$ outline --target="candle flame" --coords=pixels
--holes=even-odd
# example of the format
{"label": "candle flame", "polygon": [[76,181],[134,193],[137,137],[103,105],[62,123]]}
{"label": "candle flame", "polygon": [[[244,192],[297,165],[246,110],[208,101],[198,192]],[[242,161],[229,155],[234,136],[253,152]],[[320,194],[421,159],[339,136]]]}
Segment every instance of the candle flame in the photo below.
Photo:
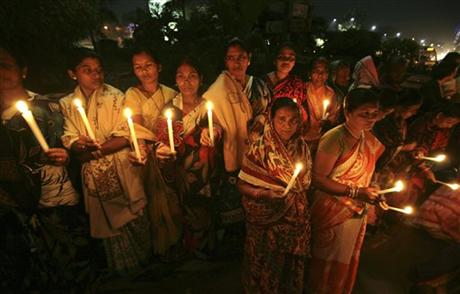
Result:
{"label": "candle flame", "polygon": [[405,206],[407,207],[404,207],[404,213],[407,214],[412,214],[414,211],[413,207],[409,206]]}
{"label": "candle flame", "polygon": [[124,109],[124,116],[128,119],[132,117],[132,110],[128,107]]}
{"label": "candle flame", "polygon": [[327,109],[328,105],[329,107],[330,101],[328,99],[324,99],[326,100],[323,100],[323,109]]}
{"label": "candle flame", "polygon": [[394,188],[396,192],[399,192],[403,190],[404,188],[404,183],[400,180],[399,179],[396,183]]}
{"label": "candle flame", "polygon": [[450,183],[452,184],[447,184],[447,186],[453,190],[456,190],[460,188],[460,185],[456,183]]}
{"label": "candle flame", "polygon": [[296,163],[295,167],[295,171],[301,172],[299,171],[303,169],[303,167],[302,163]]}
{"label": "candle flame", "polygon": [[27,112],[29,110],[26,102],[22,100],[21,100],[16,103],[16,108],[22,113]]}
{"label": "candle flame", "polygon": [[82,101],[80,99],[76,98],[73,100],[74,105],[78,108],[81,108],[82,106]]}
{"label": "candle flame", "polygon": [[296,103],[297,103],[297,99],[295,98],[291,99]]}
{"label": "candle flame", "polygon": [[172,119],[173,113],[171,109],[169,109],[165,111],[165,115],[167,119]]}
{"label": "candle flame", "polygon": [[208,110],[212,110],[213,108],[214,107],[212,102],[210,101],[209,100],[206,104],[207,111]]}
{"label": "candle flame", "polygon": [[441,162],[445,160],[446,159],[446,155],[442,154],[441,154],[437,156],[432,159],[437,162]]}

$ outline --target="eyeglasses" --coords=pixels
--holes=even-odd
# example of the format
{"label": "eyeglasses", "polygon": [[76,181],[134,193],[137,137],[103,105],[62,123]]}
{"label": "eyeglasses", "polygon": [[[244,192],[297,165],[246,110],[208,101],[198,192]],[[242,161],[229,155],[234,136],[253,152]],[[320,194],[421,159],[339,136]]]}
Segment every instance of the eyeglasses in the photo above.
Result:
{"label": "eyeglasses", "polygon": [[239,62],[247,60],[249,58],[248,56],[244,54],[239,54],[241,55],[234,56],[230,55],[225,57],[226,61],[230,61],[234,62],[237,61]]}
{"label": "eyeglasses", "polygon": [[291,55],[279,55],[278,57],[277,55],[277,60],[282,61],[286,61],[291,62],[296,60],[296,57]]}

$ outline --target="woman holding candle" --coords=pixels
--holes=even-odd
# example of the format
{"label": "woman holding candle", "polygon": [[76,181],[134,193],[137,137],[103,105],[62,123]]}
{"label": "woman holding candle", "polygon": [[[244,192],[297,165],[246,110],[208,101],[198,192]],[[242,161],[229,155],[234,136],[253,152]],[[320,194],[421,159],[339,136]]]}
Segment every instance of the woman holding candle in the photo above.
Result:
{"label": "woman holding candle", "polygon": [[[228,43],[225,49],[225,69],[203,95],[205,99],[212,102],[214,106],[213,114],[220,124],[223,131],[223,152],[225,171],[219,191],[219,197],[222,222],[226,224],[241,224],[244,218],[241,203],[241,196],[236,188],[237,177],[244,154],[247,150],[250,141],[257,137],[263,129],[263,124],[266,118],[265,114],[271,98],[265,82],[246,73],[251,61],[251,52],[245,42],[235,38]],[[238,227],[235,234],[240,234],[242,228]]]}
{"label": "woman holding candle", "polygon": [[308,112],[308,121],[304,136],[309,145],[313,153],[315,151],[319,139],[326,129],[327,128],[335,124],[338,118],[340,107],[336,100],[334,90],[327,85],[326,82],[328,78],[328,63],[327,59],[319,57],[312,62],[310,74],[310,79],[306,84],[306,97]]}
{"label": "woman holding candle", "polygon": [[176,96],[177,92],[170,88],[164,85],[159,83],[159,75],[162,69],[162,66],[158,58],[152,50],[146,47],[138,47],[132,53],[131,61],[134,73],[140,84],[129,88],[126,92],[126,100],[124,106],[130,108],[133,112],[133,121],[151,130],[155,127],[156,120],[159,116],[163,115],[162,111],[165,105],[170,102],[172,98]]}
{"label": "woman holding candle", "polygon": [[221,128],[214,118],[212,127],[214,146],[211,141],[209,123],[209,113],[206,101],[200,95],[199,90],[202,80],[202,76],[196,61],[188,57],[180,61],[176,71],[176,83],[180,92],[172,101],[165,106],[164,111],[173,111],[173,133],[176,150],[175,156],[170,153],[167,121],[163,118],[159,118],[155,130],[158,139],[157,158],[162,159],[161,175],[167,185],[179,195],[184,225],[184,241],[185,249],[191,251],[202,249],[211,249],[213,240],[210,235],[213,223],[212,199],[215,195],[215,185],[211,185],[216,181],[216,145],[220,147]]}
{"label": "woman holding candle", "polygon": [[[71,79],[75,80],[78,84],[74,91],[60,101],[65,120],[64,131],[62,138],[64,145],[76,155],[82,164],[83,191],[85,198],[85,206],[90,219],[91,237],[103,239],[109,268],[119,273],[129,272],[135,270],[148,258],[150,251],[150,236],[148,230],[148,221],[145,213],[146,199],[143,187],[140,168],[134,166],[128,161],[129,145],[129,131],[122,112],[123,94],[118,90],[104,83],[104,75],[101,60],[93,51],[82,48],[76,48],[69,57],[68,73]],[[76,99],[80,99],[91,128],[96,140],[90,138],[81,113],[74,103]]]}
{"label": "woman holding candle", "polygon": [[[50,99],[27,90],[24,86],[24,81],[27,76],[27,67],[18,48],[9,48],[0,44],[0,112],[2,120],[2,131],[0,135],[1,146],[0,173],[0,215],[17,214],[19,219],[24,220],[19,230],[10,232],[12,223],[6,222],[6,230],[2,230],[4,236],[12,235],[0,242],[7,247],[6,253],[12,261],[20,250],[11,252],[11,248],[20,248],[24,246],[34,246],[36,252],[45,262],[39,265],[51,265],[44,270],[60,282],[60,286],[71,285],[74,281],[67,278],[80,274],[74,263],[84,261],[88,255],[83,258],[80,254],[87,249],[87,225],[84,215],[79,205],[80,197],[70,180],[69,171],[66,166],[69,162],[69,154],[61,145],[60,137],[63,131],[63,119],[57,103]],[[15,105],[19,99],[23,99],[23,104],[30,112],[27,118],[36,121],[38,127],[35,131],[41,133],[45,140],[40,146],[30,127]],[[28,262],[35,262],[29,247],[26,252],[22,252],[23,257],[29,258]],[[12,240],[31,240],[34,244],[8,243]],[[19,262],[6,263],[0,262],[4,265],[11,264],[27,267]],[[29,224],[32,215],[36,222],[34,228]],[[15,280],[20,282],[22,277],[18,275]],[[27,265],[32,269],[38,265]],[[75,240],[82,241],[78,245]],[[19,234],[25,234],[20,239]],[[31,270],[33,275],[38,273]],[[4,225],[4,218],[0,222]]]}
{"label": "woman holding candle", "polygon": [[313,169],[313,183],[317,189],[314,195],[311,209],[312,233],[312,259],[307,286],[312,293],[351,293],[357,272],[360,252],[366,227],[366,202],[374,202],[378,197],[376,189],[369,186],[374,171],[375,163],[383,151],[384,147],[371,132],[373,126],[379,113],[378,96],[370,90],[358,88],[353,90],[346,96],[344,104],[344,111],[346,122],[329,131],[321,138]]}
{"label": "woman holding candle", "polygon": [[[242,203],[246,213],[246,236],[243,265],[242,281],[246,293],[303,293],[304,268],[306,259],[310,254],[310,216],[306,192],[310,185],[312,161],[307,143],[301,138],[301,113],[298,105],[288,97],[280,97],[272,104],[269,122],[265,127],[263,135],[252,144],[243,161],[239,177],[238,187],[243,195]],[[295,172],[296,163],[302,163],[303,167],[295,180],[293,186],[285,196],[283,192],[293,176]]]}

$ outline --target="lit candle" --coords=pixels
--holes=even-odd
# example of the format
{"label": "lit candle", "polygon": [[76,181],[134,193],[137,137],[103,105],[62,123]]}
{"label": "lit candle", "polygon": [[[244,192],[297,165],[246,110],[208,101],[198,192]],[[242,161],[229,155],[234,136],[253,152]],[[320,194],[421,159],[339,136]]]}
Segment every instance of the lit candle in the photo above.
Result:
{"label": "lit candle", "polygon": [[324,99],[323,102],[323,113],[322,118],[323,120],[327,118],[327,110],[330,103],[331,102],[327,99]]}
{"label": "lit candle", "polygon": [[23,117],[29,126],[40,145],[44,152],[46,152],[50,149],[46,141],[35,120],[32,113],[28,108],[27,104],[23,101],[21,100],[16,103],[16,107],[21,113]]}
{"label": "lit candle", "polygon": [[295,98],[291,99],[296,103],[297,103],[297,99]]}
{"label": "lit candle", "polygon": [[167,119],[168,132],[170,147],[171,153],[175,153],[174,140],[173,133],[172,116],[173,114],[171,109],[167,109],[169,110],[166,110],[165,115]]}
{"label": "lit candle", "polygon": [[391,210],[405,214],[412,214],[414,211],[413,207],[409,206],[404,207],[403,209],[391,206],[387,206],[387,209],[390,210]]}
{"label": "lit candle", "polygon": [[378,191],[377,194],[383,194],[395,192],[399,192],[403,190],[404,188],[404,184],[401,180],[397,181],[394,187],[387,189]]}
{"label": "lit candle", "polygon": [[95,142],[96,142],[96,138],[93,131],[91,127],[88,119],[86,115],[85,110],[82,105],[82,101],[79,99],[77,98],[73,100],[74,104],[77,108],[78,112],[79,112],[84,124],[89,137]]}
{"label": "lit candle", "polygon": [[209,134],[211,142],[211,146],[215,145],[214,144],[214,139],[213,124],[213,120],[212,113],[213,103],[210,101],[209,100],[206,104],[207,109],[208,121]]}
{"label": "lit candle", "polygon": [[287,195],[287,194],[294,184],[296,179],[303,167],[304,166],[300,163],[298,163],[295,165],[295,169],[293,174],[283,194],[283,196]]}
{"label": "lit candle", "polygon": [[445,160],[446,159],[446,155],[442,154],[440,154],[435,157],[431,157],[421,156],[420,159],[423,159],[437,162],[441,162]]}
{"label": "lit candle", "polygon": [[442,181],[436,180],[437,183],[447,186],[451,189],[454,190],[456,190],[460,188],[460,185],[457,183],[447,183]]}
{"label": "lit candle", "polygon": [[125,108],[124,113],[124,114],[127,119],[128,124],[134,148],[135,153],[138,160],[140,163],[142,160],[142,159],[139,146],[137,139],[136,132],[135,134],[134,124],[132,118],[132,110],[129,108]]}

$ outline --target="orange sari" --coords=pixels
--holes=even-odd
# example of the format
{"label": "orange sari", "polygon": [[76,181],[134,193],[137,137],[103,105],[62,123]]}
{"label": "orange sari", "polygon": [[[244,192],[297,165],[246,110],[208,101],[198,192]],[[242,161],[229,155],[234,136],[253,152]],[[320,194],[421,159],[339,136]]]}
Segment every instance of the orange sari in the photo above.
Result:
{"label": "orange sari", "polygon": [[[311,293],[351,293],[357,273],[360,252],[366,227],[366,203],[346,197],[336,196],[317,190],[314,195],[314,201],[311,208],[312,232],[312,258],[308,282],[308,287]],[[329,177],[335,181],[344,184],[353,184],[359,187],[367,187],[371,181],[376,161],[383,151],[383,146],[371,133],[365,133],[349,152],[340,155]],[[346,132],[344,125],[340,125],[323,135],[320,141],[319,150],[331,149],[330,144],[337,144],[337,149],[342,149]]]}

